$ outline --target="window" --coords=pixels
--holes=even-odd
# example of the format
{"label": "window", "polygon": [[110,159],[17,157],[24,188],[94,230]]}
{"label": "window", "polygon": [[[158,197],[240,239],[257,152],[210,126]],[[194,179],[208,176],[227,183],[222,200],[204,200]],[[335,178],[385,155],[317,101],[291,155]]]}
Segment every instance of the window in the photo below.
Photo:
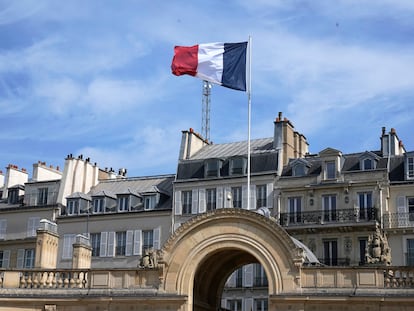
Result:
{"label": "window", "polygon": [[337,266],[338,261],[337,252],[337,242],[338,241],[334,240],[323,241],[324,253],[324,264],[332,266]]}
{"label": "window", "polygon": [[117,256],[125,256],[126,252],[126,232],[124,231],[122,232],[116,232],[116,236],[115,255]]}
{"label": "window", "polygon": [[408,197],[407,200],[408,211],[409,215],[409,219],[410,221],[414,221],[414,197]]}
{"label": "window", "polygon": [[372,159],[367,158],[362,161],[363,166],[362,169],[365,170],[370,170],[374,169],[374,163]]}
{"label": "window", "polygon": [[337,217],[336,216],[336,196],[334,195],[326,195],[322,197],[323,201],[323,220],[326,221],[335,221]]}
{"label": "window", "polygon": [[129,210],[129,196],[123,195],[125,196],[119,196],[118,199],[118,211],[120,212],[124,212]]}
{"label": "window", "polygon": [[232,204],[233,208],[241,208],[242,206],[242,187],[233,187],[231,188],[232,198]]}
{"label": "window", "polygon": [[27,226],[27,237],[33,237],[37,235],[37,229],[39,228],[40,222],[40,218],[38,217],[31,217],[28,219]]}
{"label": "window", "polygon": [[91,233],[90,236],[92,251],[92,256],[95,257],[99,256],[100,255],[101,237],[101,233]]}
{"label": "window", "polygon": [[1,250],[0,253],[0,268],[9,268],[10,256],[10,250]]}
{"label": "window", "polygon": [[292,170],[292,175],[295,176],[304,176],[305,174],[305,166],[301,164],[298,164],[294,166]]}
{"label": "window", "polygon": [[245,159],[240,157],[241,158],[235,158],[231,159],[230,164],[230,175],[241,175],[245,173]]}
{"label": "window", "polygon": [[414,179],[414,157],[407,157],[407,179]]}
{"label": "window", "polygon": [[268,311],[268,300],[266,299],[254,299],[254,311]]}
{"label": "window", "polygon": [[17,189],[10,189],[8,192],[8,204],[17,204],[19,200],[19,190]]}
{"label": "window", "polygon": [[258,287],[266,287],[268,286],[268,282],[267,277],[265,273],[264,269],[262,265],[256,263],[256,264],[252,265],[254,266],[253,274],[254,272],[254,281],[253,286]]}
{"label": "window", "polygon": [[34,267],[35,257],[35,250],[33,249],[20,249],[18,250],[17,261],[17,268],[32,268]]}
{"label": "window", "polygon": [[37,205],[47,205],[48,193],[48,188],[39,188],[38,191],[38,196]]}
{"label": "window", "polygon": [[231,311],[242,311],[242,300],[240,299],[232,299],[227,301],[227,309]]}
{"label": "window", "polygon": [[406,261],[406,265],[411,267],[414,266],[414,239],[407,239],[407,246]]}
{"label": "window", "polygon": [[239,268],[238,268],[235,273],[236,273],[236,287],[240,288],[243,287],[243,267]]}
{"label": "window", "polygon": [[301,197],[290,197],[288,198],[289,218],[289,223],[300,223],[302,222],[301,207]]}
{"label": "window", "polygon": [[71,259],[72,257],[72,246],[75,241],[76,237],[76,234],[66,234],[64,235],[63,246],[62,255],[62,259]]}
{"label": "window", "polygon": [[359,250],[360,260],[359,264],[362,265],[364,265],[366,262],[365,256],[366,252],[367,242],[367,238],[360,238],[359,241]]}
{"label": "window", "polygon": [[219,177],[220,175],[220,163],[222,163],[218,160],[210,160],[205,162],[205,177]]}
{"label": "window", "polygon": [[7,219],[0,219],[0,239],[4,239],[6,238],[7,228]]}
{"label": "window", "polygon": [[216,208],[216,189],[206,189],[206,194],[207,210],[210,211],[215,210]]}
{"label": "window", "polygon": [[336,173],[335,162],[333,161],[330,161],[326,162],[326,170],[325,174],[326,179],[335,179],[336,177]]}
{"label": "window", "polygon": [[78,215],[79,211],[79,200],[77,199],[73,200],[73,199],[67,201],[67,214],[70,215]]}
{"label": "window", "polygon": [[191,214],[192,210],[192,191],[183,191],[182,194],[182,213],[183,215],[187,215]]}
{"label": "window", "polygon": [[142,247],[142,253],[145,253],[145,249],[146,250],[153,248],[154,238],[154,234],[153,230],[143,230],[142,233],[143,244]]}
{"label": "window", "polygon": [[256,208],[266,207],[267,205],[267,193],[266,189],[267,189],[266,185],[257,185],[256,188]]}
{"label": "window", "polygon": [[104,211],[104,198],[97,198],[93,199],[93,213],[103,213]]}
{"label": "window", "polygon": [[372,192],[365,192],[361,193],[358,193],[359,207],[359,219],[366,220],[373,220],[372,209],[373,209],[372,202]]}
{"label": "window", "polygon": [[150,196],[145,196],[144,199],[144,209],[147,210],[153,210],[155,208],[156,204],[156,195],[152,195]]}

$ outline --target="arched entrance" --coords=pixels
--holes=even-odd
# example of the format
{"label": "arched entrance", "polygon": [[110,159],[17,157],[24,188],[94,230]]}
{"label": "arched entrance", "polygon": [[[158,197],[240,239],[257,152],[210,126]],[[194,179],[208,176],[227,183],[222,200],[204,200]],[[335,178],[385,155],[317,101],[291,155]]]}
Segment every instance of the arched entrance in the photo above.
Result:
{"label": "arched entrance", "polygon": [[286,291],[290,292],[298,287],[299,279],[299,267],[303,262],[303,256],[302,249],[297,247],[287,233],[277,223],[274,219],[265,217],[257,213],[240,209],[221,209],[213,212],[200,215],[193,218],[181,226],[164,245],[162,250],[165,267],[164,272],[164,288],[166,292],[173,293],[189,297],[187,303],[183,310],[206,310],[210,311],[217,310],[220,306],[220,298],[226,280],[235,269],[243,265],[251,263],[260,263],[263,267],[268,278],[269,295],[274,295]]}

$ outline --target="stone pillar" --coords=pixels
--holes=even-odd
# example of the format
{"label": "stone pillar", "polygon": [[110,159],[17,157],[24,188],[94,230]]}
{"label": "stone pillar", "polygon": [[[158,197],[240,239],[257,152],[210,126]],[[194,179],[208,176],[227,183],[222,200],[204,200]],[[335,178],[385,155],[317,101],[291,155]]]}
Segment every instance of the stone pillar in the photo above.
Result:
{"label": "stone pillar", "polygon": [[42,269],[56,269],[57,265],[59,236],[57,232],[57,225],[49,220],[43,219],[40,222],[40,226],[37,230],[37,234],[35,256],[35,267]]}
{"label": "stone pillar", "polygon": [[75,244],[74,242],[73,246],[72,269],[88,269],[91,267],[92,251],[92,247],[91,247],[89,242],[89,238],[83,235],[78,235],[77,234]]}

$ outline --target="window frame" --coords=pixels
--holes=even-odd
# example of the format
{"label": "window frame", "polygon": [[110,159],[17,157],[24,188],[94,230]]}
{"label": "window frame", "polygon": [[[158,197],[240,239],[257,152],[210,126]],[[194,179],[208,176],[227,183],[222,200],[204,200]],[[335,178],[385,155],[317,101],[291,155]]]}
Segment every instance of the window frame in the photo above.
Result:
{"label": "window frame", "polygon": [[207,189],[206,190],[206,207],[207,211],[212,211],[216,209],[217,207],[217,192],[216,188],[209,188]]}
{"label": "window frame", "polygon": [[192,213],[192,190],[185,190],[181,192],[182,215],[191,215]]}
{"label": "window frame", "polygon": [[241,186],[234,186],[236,187],[231,187],[232,201],[232,207],[235,208],[242,208],[243,197],[242,194],[243,191]]}

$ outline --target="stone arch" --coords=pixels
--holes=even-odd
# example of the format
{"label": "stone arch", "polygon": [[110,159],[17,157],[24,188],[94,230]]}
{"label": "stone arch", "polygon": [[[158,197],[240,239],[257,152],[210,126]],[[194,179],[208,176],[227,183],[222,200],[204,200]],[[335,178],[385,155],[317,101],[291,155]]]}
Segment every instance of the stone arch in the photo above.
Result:
{"label": "stone arch", "polygon": [[279,226],[275,219],[262,216],[257,213],[241,209],[220,209],[215,211],[199,215],[180,226],[167,241],[161,250],[164,266],[163,285],[166,292],[189,297],[185,310],[218,310],[220,295],[227,278],[236,268],[245,264],[258,262],[263,266],[268,278],[269,296],[293,291],[298,287],[299,279],[299,268],[303,261],[303,251],[295,245],[284,229]]}

